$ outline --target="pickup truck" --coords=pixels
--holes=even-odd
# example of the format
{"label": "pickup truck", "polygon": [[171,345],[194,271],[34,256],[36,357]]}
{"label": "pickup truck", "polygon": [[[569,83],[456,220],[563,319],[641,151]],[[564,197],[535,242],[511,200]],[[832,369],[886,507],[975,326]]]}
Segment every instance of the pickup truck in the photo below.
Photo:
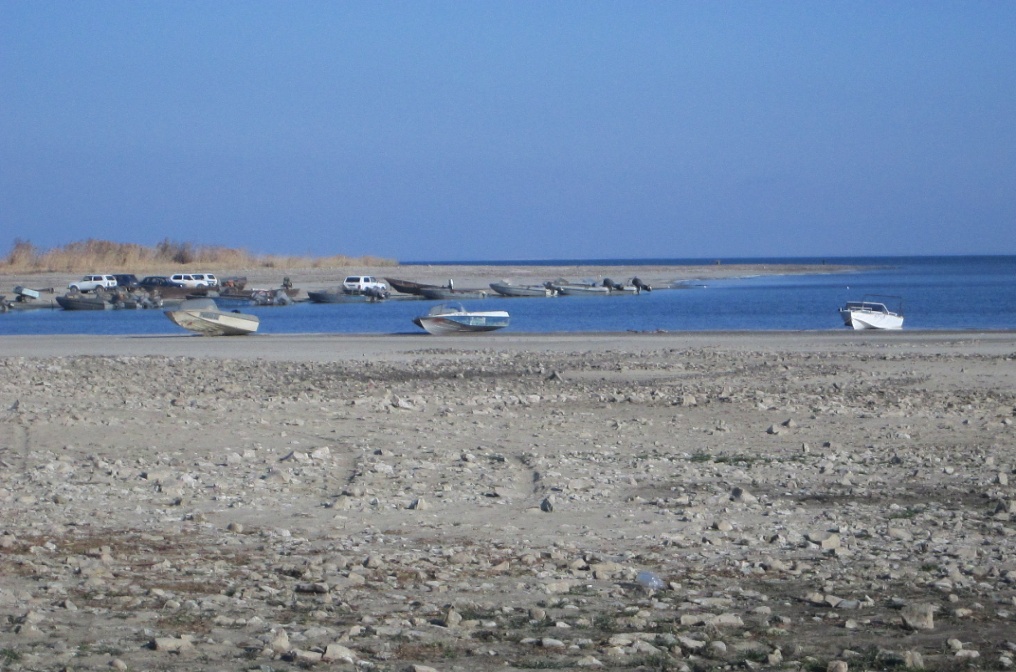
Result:
{"label": "pickup truck", "polygon": [[102,275],[86,275],[80,280],[73,282],[68,285],[69,290],[76,290],[80,292],[85,292],[94,291],[99,288],[110,289],[117,286],[117,280],[112,274],[104,274]]}
{"label": "pickup truck", "polygon": [[347,276],[343,282],[343,291],[348,294],[365,294],[375,292],[385,293],[389,290],[387,284],[378,280],[372,276]]}

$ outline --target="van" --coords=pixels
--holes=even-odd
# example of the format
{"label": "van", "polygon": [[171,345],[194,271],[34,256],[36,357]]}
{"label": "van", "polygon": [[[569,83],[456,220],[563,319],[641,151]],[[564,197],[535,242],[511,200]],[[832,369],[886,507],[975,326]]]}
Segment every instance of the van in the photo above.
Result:
{"label": "van", "polygon": [[206,276],[209,274],[177,273],[170,276],[170,281],[189,288],[206,288],[210,286]]}

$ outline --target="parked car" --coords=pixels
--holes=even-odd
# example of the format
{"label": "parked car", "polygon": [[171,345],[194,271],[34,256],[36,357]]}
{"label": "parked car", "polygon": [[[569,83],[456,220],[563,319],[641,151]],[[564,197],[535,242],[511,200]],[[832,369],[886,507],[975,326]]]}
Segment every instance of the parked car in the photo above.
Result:
{"label": "parked car", "polygon": [[[178,273],[170,276],[171,281],[182,285],[189,288],[206,288],[217,285],[218,282],[214,275],[201,273]],[[209,275],[214,281],[215,285],[210,284]]]}
{"label": "parked car", "polygon": [[101,275],[85,275],[81,280],[73,282],[68,285],[69,290],[76,290],[82,292],[94,291],[99,288],[108,289],[113,288],[117,286],[117,280],[112,274],[103,274]]}
{"label": "parked car", "polygon": [[150,291],[167,287],[174,288],[184,288],[184,285],[172,281],[166,276],[146,276],[138,283],[141,288]]}
{"label": "parked car", "polygon": [[191,274],[198,282],[203,282],[210,288],[214,288],[219,286],[219,281],[215,275],[210,273],[193,273]]}
{"label": "parked car", "polygon": [[347,276],[343,282],[343,291],[349,294],[363,294],[369,291],[383,292],[387,292],[388,288],[387,284],[372,276]]}
{"label": "parked car", "polygon": [[138,288],[139,284],[137,277],[133,274],[115,274],[113,276],[116,280],[117,286],[131,290]]}

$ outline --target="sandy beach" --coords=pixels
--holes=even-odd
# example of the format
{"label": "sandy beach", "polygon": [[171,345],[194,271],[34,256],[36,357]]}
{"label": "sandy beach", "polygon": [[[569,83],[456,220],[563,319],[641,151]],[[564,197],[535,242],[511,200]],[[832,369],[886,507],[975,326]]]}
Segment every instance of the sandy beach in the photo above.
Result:
{"label": "sandy beach", "polygon": [[288,670],[765,669],[1007,668],[1016,654],[1015,335],[1004,333],[495,334],[479,337],[297,335],[242,338],[160,337],[2,337],[0,367],[0,505],[0,652],[6,669]]}

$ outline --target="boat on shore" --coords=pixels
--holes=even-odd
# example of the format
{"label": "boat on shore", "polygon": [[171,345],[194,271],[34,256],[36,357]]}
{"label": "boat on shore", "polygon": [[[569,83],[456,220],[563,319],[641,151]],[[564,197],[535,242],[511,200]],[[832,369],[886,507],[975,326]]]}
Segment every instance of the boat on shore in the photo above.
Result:
{"label": "boat on shore", "polygon": [[414,318],[412,322],[429,333],[435,335],[441,335],[461,333],[482,333],[504,328],[509,325],[510,317],[507,311],[468,311],[460,304],[443,304],[434,307],[425,315]]}
{"label": "boat on shore", "polygon": [[411,281],[386,277],[385,279],[390,287],[397,292],[411,295],[422,296],[422,290],[428,288],[437,288],[437,285],[427,284]]}
{"label": "boat on shore", "polygon": [[[898,297],[880,297],[876,295],[867,295],[860,301],[847,301],[845,305],[839,309],[839,313],[844,322],[844,325],[855,330],[898,330],[902,329],[904,318],[902,310],[902,300]],[[875,301],[879,298],[895,300],[896,310],[890,310],[884,301]]]}
{"label": "boat on shore", "polygon": [[488,295],[486,291],[477,289],[455,289],[447,287],[431,287],[420,290],[423,298],[430,300],[440,300],[444,301],[455,300],[476,300],[486,298]]}
{"label": "boat on shore", "polygon": [[555,290],[562,296],[605,296],[609,295],[611,290],[607,287],[594,281],[582,282],[570,282],[562,280],[548,282],[546,286]]}
{"label": "boat on shore", "polygon": [[76,293],[62,296],[56,296],[55,299],[58,305],[65,310],[114,310],[114,305],[104,298],[99,296]]}
{"label": "boat on shore", "polygon": [[190,299],[182,302],[178,308],[174,310],[165,311],[165,315],[175,324],[195,333],[211,336],[227,335],[245,335],[255,333],[259,326],[259,318],[254,315],[246,314],[235,311],[227,312],[218,308],[213,299]]}
{"label": "boat on shore", "polygon": [[514,285],[507,281],[490,283],[490,288],[499,295],[507,297],[551,297],[557,295],[557,291],[549,287],[542,285]]}
{"label": "boat on shore", "polygon": [[314,303],[369,303],[378,302],[390,297],[387,291],[372,290],[362,293],[352,293],[345,291],[342,287],[335,290],[328,290],[308,291],[307,294],[310,301]]}

